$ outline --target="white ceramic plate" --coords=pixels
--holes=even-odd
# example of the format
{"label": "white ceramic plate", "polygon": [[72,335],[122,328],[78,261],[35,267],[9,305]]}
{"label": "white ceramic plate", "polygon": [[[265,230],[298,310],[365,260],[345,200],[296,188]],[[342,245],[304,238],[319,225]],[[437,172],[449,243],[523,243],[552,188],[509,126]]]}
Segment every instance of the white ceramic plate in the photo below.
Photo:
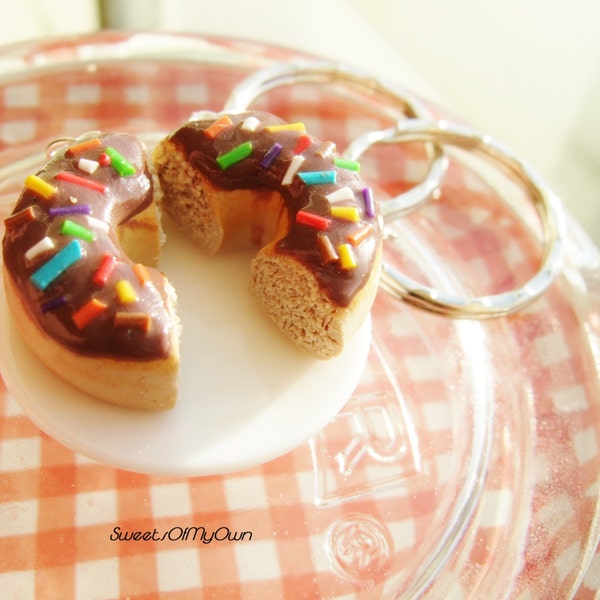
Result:
{"label": "white ceramic plate", "polygon": [[366,363],[370,344],[371,322],[369,318],[341,355],[326,362],[309,357],[289,342],[261,312],[248,291],[250,254],[238,253],[208,258],[166,222],[167,237],[160,266],[177,289],[180,315],[183,323],[181,389],[178,405],[171,411],[155,413],[119,407],[98,401],[67,384],[44,367],[22,341],[9,315],[3,293],[0,314],[0,370],[10,392],[30,418],[45,432],[68,447],[99,462],[136,472],[188,476],[231,472],[268,461],[298,446],[333,418],[353,392]]}

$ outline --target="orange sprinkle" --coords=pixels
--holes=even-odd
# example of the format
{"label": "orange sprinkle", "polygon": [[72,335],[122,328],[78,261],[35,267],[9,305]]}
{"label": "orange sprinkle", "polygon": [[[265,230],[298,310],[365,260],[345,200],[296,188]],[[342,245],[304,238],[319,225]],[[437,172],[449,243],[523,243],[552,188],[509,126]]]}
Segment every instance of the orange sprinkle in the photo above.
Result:
{"label": "orange sprinkle", "polygon": [[94,138],[92,139],[86,140],[77,144],[72,145],[66,152],[67,156],[73,156],[88,150],[99,147],[101,144],[101,140],[98,138]]}
{"label": "orange sprinkle", "polygon": [[134,264],[133,269],[135,275],[142,286],[146,284],[150,280],[150,275],[148,270],[145,265],[141,264],[142,263]]}
{"label": "orange sprinkle", "polygon": [[79,330],[82,330],[89,323],[104,312],[108,308],[106,304],[94,298],[91,299],[91,300],[77,310],[72,316],[73,321]]}
{"label": "orange sprinkle", "polygon": [[373,227],[369,224],[365,224],[363,227],[354,231],[347,236],[348,241],[354,246],[358,246],[368,237],[373,233]]}
{"label": "orange sprinkle", "polygon": [[213,139],[221,132],[226,129],[230,127],[233,123],[230,117],[226,115],[223,115],[215,121],[205,130],[205,134],[210,138]]}
{"label": "orange sprinkle", "polygon": [[5,226],[7,230],[13,229],[17,227],[22,224],[26,223],[30,221],[35,220],[35,212],[33,206],[29,206],[29,207],[23,210],[8,217],[4,222]]}

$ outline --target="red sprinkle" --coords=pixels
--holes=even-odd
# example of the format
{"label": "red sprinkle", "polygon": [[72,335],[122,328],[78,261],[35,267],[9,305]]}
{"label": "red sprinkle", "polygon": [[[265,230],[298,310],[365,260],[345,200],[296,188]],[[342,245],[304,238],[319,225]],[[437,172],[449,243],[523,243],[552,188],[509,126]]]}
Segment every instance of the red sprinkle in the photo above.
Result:
{"label": "red sprinkle", "polygon": [[116,265],[117,260],[115,256],[109,253],[105,253],[102,259],[99,267],[95,273],[93,277],[93,282],[100,286],[104,286],[110,276]]}
{"label": "red sprinkle", "polygon": [[331,220],[325,217],[304,211],[299,211],[296,216],[296,223],[302,224],[310,226],[321,231],[327,230],[330,226]]}
{"label": "red sprinkle", "polygon": [[106,186],[96,181],[82,177],[74,173],[66,171],[61,171],[54,176],[54,179],[71,183],[85,187],[103,193],[106,191]]}
{"label": "red sprinkle", "polygon": [[301,135],[298,140],[294,149],[294,154],[299,154],[306,150],[312,143],[312,139],[307,135]]}
{"label": "red sprinkle", "polygon": [[110,157],[106,152],[102,152],[99,156],[98,159],[99,164],[104,167],[109,166],[110,166],[112,161]]}

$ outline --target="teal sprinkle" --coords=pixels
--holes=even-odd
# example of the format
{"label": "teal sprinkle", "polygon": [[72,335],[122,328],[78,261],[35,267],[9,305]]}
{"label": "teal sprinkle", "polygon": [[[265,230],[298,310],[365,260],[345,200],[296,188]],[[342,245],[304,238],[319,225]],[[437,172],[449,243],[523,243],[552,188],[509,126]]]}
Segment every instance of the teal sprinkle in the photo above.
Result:
{"label": "teal sprinkle", "polygon": [[297,175],[303,180],[305,184],[310,185],[316,185],[332,183],[336,183],[336,172],[332,170],[330,171],[324,171],[302,172]]}
{"label": "teal sprinkle", "polygon": [[65,246],[30,276],[31,281],[36,288],[43,291],[64,272],[83,257],[83,251],[79,240],[73,240]]}
{"label": "teal sprinkle", "polygon": [[334,158],[334,163],[337,167],[349,170],[356,172],[360,172],[360,163],[356,161],[351,160],[340,157]]}
{"label": "teal sprinkle", "polygon": [[237,163],[248,157],[252,152],[253,147],[251,142],[247,141],[215,159],[222,170],[227,169]]}

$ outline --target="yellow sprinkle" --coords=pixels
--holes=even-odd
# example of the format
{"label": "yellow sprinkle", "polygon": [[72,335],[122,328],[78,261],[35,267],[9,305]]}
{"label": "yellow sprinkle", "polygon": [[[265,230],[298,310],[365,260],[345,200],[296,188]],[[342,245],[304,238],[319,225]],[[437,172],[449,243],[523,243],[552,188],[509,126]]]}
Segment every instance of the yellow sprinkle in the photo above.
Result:
{"label": "yellow sprinkle", "polygon": [[360,220],[360,216],[357,206],[332,206],[330,209],[330,213],[332,217],[337,218],[348,221],[354,222],[358,222]]}
{"label": "yellow sprinkle", "polygon": [[293,123],[277,125],[269,125],[264,127],[264,130],[271,133],[281,131],[295,131],[304,132],[306,131],[304,123],[298,122],[297,123]]}
{"label": "yellow sprinkle", "polygon": [[36,175],[29,175],[25,181],[25,187],[45,200],[49,200],[53,197],[56,192],[56,188]]}
{"label": "yellow sprinkle", "polygon": [[349,243],[345,243],[338,246],[337,250],[340,260],[340,264],[341,268],[347,270],[356,268],[358,266],[353,252],[351,247]]}
{"label": "yellow sprinkle", "polygon": [[128,280],[121,280],[116,283],[115,289],[120,303],[125,304],[132,303],[138,300],[137,295],[131,284]]}

